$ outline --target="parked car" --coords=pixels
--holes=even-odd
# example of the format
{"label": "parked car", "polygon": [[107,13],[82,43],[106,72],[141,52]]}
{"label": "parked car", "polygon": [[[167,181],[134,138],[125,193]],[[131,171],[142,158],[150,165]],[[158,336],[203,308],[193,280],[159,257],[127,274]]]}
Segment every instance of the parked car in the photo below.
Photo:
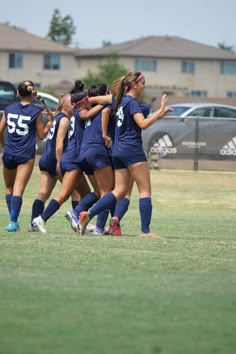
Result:
{"label": "parked car", "polygon": [[[59,100],[58,98],[50,94],[43,92],[38,91],[37,94],[39,96],[40,96],[44,99],[45,103],[51,111],[55,112],[56,109],[58,104]],[[34,104],[38,105],[42,105],[41,104],[38,100],[35,100]]]}
{"label": "parked car", "polygon": [[179,104],[174,104],[167,107],[173,108],[173,112],[170,113],[169,116],[192,117],[198,117],[200,118],[205,117],[210,118],[217,117],[232,118],[236,118],[236,106],[232,106],[228,105],[213,103],[183,103]]}
{"label": "parked car", "polygon": [[17,99],[17,90],[15,86],[11,82],[7,81],[1,81],[0,79],[0,111],[3,111],[7,105],[8,105],[16,101]]}
{"label": "parked car", "polygon": [[174,111],[164,118],[156,122],[142,133],[143,145],[148,158],[149,164],[151,168],[158,168],[160,159],[170,159],[193,160],[197,158],[211,160],[231,159],[235,161],[236,155],[236,107],[227,105],[198,103],[190,104],[183,104],[169,105]]}

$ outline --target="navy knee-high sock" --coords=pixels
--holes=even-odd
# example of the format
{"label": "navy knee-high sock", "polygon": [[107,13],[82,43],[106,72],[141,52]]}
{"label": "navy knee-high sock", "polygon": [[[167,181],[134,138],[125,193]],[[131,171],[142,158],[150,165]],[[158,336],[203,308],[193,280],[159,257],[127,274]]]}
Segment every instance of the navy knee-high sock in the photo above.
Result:
{"label": "navy knee-high sock", "polygon": [[54,199],[52,199],[49,203],[47,207],[44,211],[42,215],[41,214],[42,219],[46,222],[60,207],[60,204]]}
{"label": "navy knee-high sock", "polygon": [[6,194],[5,197],[6,202],[9,214],[10,216],[11,210],[11,202],[12,194]]}
{"label": "navy knee-high sock", "polygon": [[122,199],[117,202],[114,214],[115,217],[116,215],[119,219],[119,221],[121,220],[127,211],[130,203],[130,200],[128,198],[124,198]]}
{"label": "navy knee-high sock", "polygon": [[150,226],[152,211],[152,207],[151,198],[140,198],[139,201],[139,207],[141,222],[141,229],[143,233],[149,233],[150,231]]}
{"label": "navy knee-high sock", "polygon": [[42,214],[44,210],[44,202],[38,199],[35,199],[33,205],[32,204],[32,208],[31,223],[32,221],[32,220]]}
{"label": "navy knee-high sock", "polygon": [[79,203],[79,201],[71,200],[72,209],[75,209],[76,207]]}
{"label": "navy knee-high sock", "polygon": [[105,195],[90,209],[89,210],[88,215],[90,219],[99,214],[103,211],[107,209],[111,210],[110,209],[116,204],[116,198],[112,192],[110,192]]}
{"label": "navy knee-high sock", "polygon": [[97,194],[90,192],[92,193],[88,193],[79,203],[74,209],[74,211],[78,216],[82,211],[86,211],[96,203],[98,199],[96,195]]}
{"label": "navy knee-high sock", "polygon": [[96,228],[97,228],[101,231],[103,231],[105,227],[106,223],[109,213],[109,209],[107,209],[98,214],[96,222]]}
{"label": "navy knee-high sock", "polygon": [[22,204],[22,197],[13,195],[11,199],[11,211],[10,213],[11,221],[16,222],[17,222],[18,216],[19,216]]}

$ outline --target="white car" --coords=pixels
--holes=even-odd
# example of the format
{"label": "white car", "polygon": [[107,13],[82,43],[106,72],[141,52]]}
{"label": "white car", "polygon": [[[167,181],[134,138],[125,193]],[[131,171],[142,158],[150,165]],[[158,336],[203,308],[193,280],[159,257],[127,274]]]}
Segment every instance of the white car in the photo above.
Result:
{"label": "white car", "polygon": [[[45,103],[48,107],[50,110],[55,111],[57,107],[59,100],[58,98],[50,94],[43,92],[37,91],[37,95],[42,97],[44,99]],[[35,104],[39,105],[37,104],[41,105],[39,101],[37,100],[36,99]]]}

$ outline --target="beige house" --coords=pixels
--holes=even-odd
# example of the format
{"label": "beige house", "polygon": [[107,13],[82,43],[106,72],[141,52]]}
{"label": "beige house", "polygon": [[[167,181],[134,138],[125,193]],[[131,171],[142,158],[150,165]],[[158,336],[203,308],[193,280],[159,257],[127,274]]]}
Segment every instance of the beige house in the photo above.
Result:
{"label": "beige house", "polygon": [[27,78],[32,80],[38,87],[52,86],[62,92],[71,87],[75,79],[85,77],[89,71],[97,72],[101,63],[112,53],[118,53],[120,57],[120,63],[126,67],[128,71],[138,70],[144,72],[146,79],[146,94],[151,97],[163,92],[166,92],[176,98],[187,100],[205,100],[209,98],[228,100],[228,103],[236,104],[236,53],[173,36],[151,36],[93,49],[73,49],[53,41],[42,38],[29,33],[24,30],[4,24],[0,24],[0,80],[6,80],[16,83]]}
{"label": "beige house", "polygon": [[75,50],[63,45],[50,40],[44,39],[29,33],[21,29],[4,24],[0,24],[0,80],[5,80],[17,83],[23,80],[28,79],[32,80],[38,87],[53,86],[65,81],[72,83],[74,82],[76,64],[74,55]]}
{"label": "beige house", "polygon": [[144,73],[146,78],[146,84],[150,94],[164,91],[177,96],[204,97],[212,97],[219,98],[236,97],[236,53],[173,36],[149,36],[125,42],[94,49],[81,49],[76,54],[77,67],[76,76],[82,78],[87,74],[88,70],[93,71],[97,71],[99,66],[108,55],[114,52],[118,53],[120,58],[120,64],[124,65],[128,71],[132,71],[136,70]]}

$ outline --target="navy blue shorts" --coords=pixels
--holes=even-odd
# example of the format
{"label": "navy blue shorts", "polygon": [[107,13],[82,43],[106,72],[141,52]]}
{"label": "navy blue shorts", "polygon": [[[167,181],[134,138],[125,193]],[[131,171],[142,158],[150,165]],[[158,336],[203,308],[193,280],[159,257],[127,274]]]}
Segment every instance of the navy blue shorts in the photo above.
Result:
{"label": "navy blue shorts", "polygon": [[135,163],[147,161],[147,159],[145,153],[141,153],[141,154],[129,156],[115,157],[117,156],[112,157],[112,161],[113,163],[114,169],[119,169],[128,168],[128,166]]}
{"label": "navy blue shorts", "polygon": [[69,172],[75,170],[82,170],[79,163],[73,162],[69,162],[63,161],[60,163],[60,167],[62,176],[64,176],[65,172]]}
{"label": "navy blue shorts", "polygon": [[112,168],[112,161],[111,157],[107,155],[95,154],[93,155],[89,155],[85,157],[81,162],[80,160],[80,165],[82,169],[85,173],[87,175],[93,175],[95,170],[101,169],[106,167],[111,166]]}
{"label": "navy blue shorts", "polygon": [[34,159],[34,157],[28,158],[30,157],[23,157],[15,156],[5,153],[3,153],[2,160],[5,168],[10,169],[16,169],[18,165],[24,164],[28,162],[29,160]]}
{"label": "navy blue shorts", "polygon": [[49,173],[50,176],[55,177],[57,176],[56,165],[55,163],[48,164],[43,161],[40,158],[39,163],[39,167],[40,171],[44,171]]}

